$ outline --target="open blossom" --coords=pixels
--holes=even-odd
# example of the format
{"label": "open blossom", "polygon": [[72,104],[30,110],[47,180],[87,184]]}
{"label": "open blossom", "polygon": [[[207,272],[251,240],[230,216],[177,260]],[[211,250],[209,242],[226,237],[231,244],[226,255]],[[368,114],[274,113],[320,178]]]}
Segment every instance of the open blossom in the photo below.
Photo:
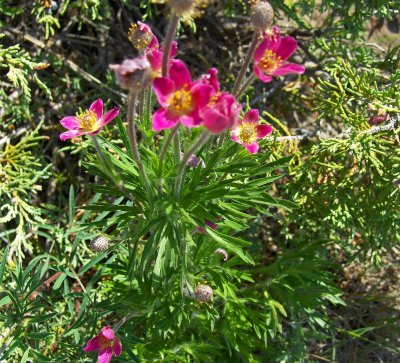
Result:
{"label": "open blossom", "polygon": [[218,71],[214,68],[209,70],[208,74],[201,78],[201,82],[212,87],[213,91],[213,95],[210,99],[206,107],[201,110],[201,114],[203,118],[203,126],[213,133],[218,134],[234,126],[238,121],[241,107],[237,102],[234,96],[226,92],[221,92],[217,77]]}
{"label": "open blossom", "polygon": [[84,348],[84,352],[98,351],[98,363],[109,363],[113,355],[118,356],[121,354],[122,348],[121,342],[114,332],[109,326],[107,326],[102,328],[97,336],[88,341],[86,347]]}
{"label": "open blossom", "polygon": [[192,82],[191,76],[185,64],[179,60],[172,60],[169,73],[169,77],[161,77],[154,80],[153,85],[157,98],[162,107],[155,112],[153,116],[152,126],[154,131],[158,131],[171,128],[179,122],[189,127],[193,127],[198,126],[202,123],[202,119],[199,113],[200,109],[208,103],[213,92],[212,87],[201,82]]}
{"label": "open blossom", "polygon": [[238,143],[243,145],[250,153],[257,153],[259,146],[257,140],[263,138],[272,132],[272,127],[269,125],[259,125],[259,111],[256,109],[250,109],[244,116],[242,122],[238,124],[236,128],[232,132],[232,140]]}
{"label": "open blossom", "polygon": [[254,52],[254,63],[253,70],[255,75],[262,81],[266,83],[271,81],[273,76],[283,76],[289,74],[300,74],[304,73],[305,69],[302,65],[286,62],[289,57],[294,53],[297,48],[297,43],[295,39],[289,36],[284,37],[282,38],[278,28],[275,26],[270,32],[266,32],[263,39]]}
{"label": "open blossom", "polygon": [[65,132],[60,135],[60,139],[64,141],[71,138],[80,136],[85,135],[95,135],[100,132],[102,128],[114,119],[119,113],[119,110],[116,106],[104,114],[103,113],[103,101],[100,99],[98,99],[94,102],[93,102],[89,109],[81,113],[76,116],[69,116],[65,117],[60,120],[61,125],[70,130]]}

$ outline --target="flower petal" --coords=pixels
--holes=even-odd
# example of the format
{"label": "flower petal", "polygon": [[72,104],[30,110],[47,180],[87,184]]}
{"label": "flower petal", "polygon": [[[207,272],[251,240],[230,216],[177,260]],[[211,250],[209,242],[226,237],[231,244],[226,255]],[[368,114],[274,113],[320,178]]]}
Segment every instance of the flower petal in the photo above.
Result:
{"label": "flower petal", "polygon": [[179,118],[175,117],[173,117],[169,114],[167,109],[163,108],[160,108],[154,113],[152,121],[152,127],[153,131],[158,131],[171,128],[176,125],[176,124],[179,120]]}
{"label": "flower petal", "polygon": [[98,363],[108,363],[111,361],[113,350],[112,352],[112,348],[107,348],[103,350],[101,350],[99,351],[98,358]]}
{"label": "flower petal", "polygon": [[285,61],[296,51],[297,47],[297,41],[293,38],[289,36],[285,36],[287,37],[282,38],[281,43],[279,48],[276,52],[277,55],[280,56],[283,61]]}
{"label": "flower petal", "polygon": [[188,127],[196,127],[202,124],[202,118],[197,114],[193,114],[191,115],[183,116],[179,117],[179,122]]}
{"label": "flower petal", "polygon": [[244,147],[252,154],[258,153],[257,152],[259,148],[259,146],[257,142],[254,142],[250,144],[243,144]]}
{"label": "flower petal", "polygon": [[94,112],[96,115],[97,119],[98,119],[102,116],[103,110],[103,102],[100,98],[91,104],[89,110],[94,111]]}
{"label": "flower petal", "polygon": [[106,339],[113,340],[115,335],[113,330],[108,326],[106,326],[101,329],[100,334],[104,336]]}
{"label": "flower petal", "polygon": [[120,341],[119,338],[116,337],[114,343],[113,350],[115,355],[118,356],[121,354],[122,350],[122,346]]}
{"label": "flower petal", "polygon": [[193,98],[194,104],[196,109],[199,109],[207,105],[214,91],[212,87],[208,85],[200,83],[196,83],[191,89],[191,93]]}
{"label": "flower petal", "polygon": [[[162,61],[163,53],[157,48],[150,48],[146,53],[147,58],[153,72],[157,73],[162,67]],[[161,71],[160,74],[161,76]]]}
{"label": "flower petal", "polygon": [[258,124],[259,120],[259,111],[256,109],[251,109],[244,115],[242,123],[243,122],[257,124]]}
{"label": "flower petal", "polygon": [[75,129],[79,127],[80,125],[79,120],[74,116],[67,116],[60,120],[61,125],[65,128],[70,129]]}
{"label": "flower petal", "polygon": [[102,127],[106,125],[110,122],[116,117],[118,116],[119,112],[119,111],[118,107],[115,107],[105,113],[98,121],[99,128],[100,127]]}
{"label": "flower petal", "polygon": [[153,88],[159,102],[162,106],[166,106],[167,102],[167,101],[176,88],[175,86],[175,82],[171,79],[166,77],[159,77],[161,78],[156,78],[153,83]]}
{"label": "flower petal", "polygon": [[264,125],[260,125],[256,126],[257,136],[258,139],[263,138],[269,134],[272,133],[272,126],[263,124]]}
{"label": "flower petal", "polygon": [[178,52],[178,46],[176,41],[173,41],[171,44],[171,46],[170,57],[173,58]]}
{"label": "flower petal", "polygon": [[232,131],[231,138],[232,141],[239,143],[241,143],[238,138],[236,132],[234,131],[236,130]]}
{"label": "flower petal", "polygon": [[293,63],[286,63],[279,68],[272,72],[271,73],[270,75],[273,76],[282,76],[290,74],[303,74],[305,70],[305,67],[301,65]]}
{"label": "flower petal", "polygon": [[231,126],[230,123],[230,118],[214,109],[215,108],[211,108],[204,112],[203,117],[203,123],[206,128],[213,133],[218,134],[227,129]]}
{"label": "flower petal", "polygon": [[270,43],[269,39],[265,37],[254,51],[254,55],[253,57],[255,62],[258,62],[263,56],[265,52],[268,48]]}
{"label": "flower petal", "polygon": [[259,78],[262,82],[267,83],[272,81],[272,77],[268,75],[265,75],[261,69],[256,65],[254,65],[253,68],[254,74],[255,74],[257,78]]}
{"label": "flower petal", "polygon": [[190,85],[192,82],[190,73],[185,63],[179,60],[172,60],[171,62],[171,66],[169,72],[170,78],[174,81],[176,85],[176,89],[178,89],[182,88],[187,85]]}
{"label": "flower petal", "polygon": [[77,137],[85,134],[85,132],[77,130],[72,130],[65,132],[61,134],[60,135],[59,137],[61,141],[65,141],[71,138]]}
{"label": "flower petal", "polygon": [[87,342],[86,347],[83,349],[85,353],[86,352],[95,351],[100,349],[100,345],[99,342],[100,338],[97,336]]}

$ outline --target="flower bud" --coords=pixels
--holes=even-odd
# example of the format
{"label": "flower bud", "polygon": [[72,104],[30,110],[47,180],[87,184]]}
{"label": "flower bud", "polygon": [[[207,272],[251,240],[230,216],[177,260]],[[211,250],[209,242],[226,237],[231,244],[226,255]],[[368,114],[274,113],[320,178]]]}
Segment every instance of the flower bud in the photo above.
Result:
{"label": "flower bud", "polygon": [[202,167],[204,167],[204,161],[195,155],[193,153],[189,158],[187,162],[187,165],[191,167],[196,168],[201,164]]}
{"label": "flower bud", "polygon": [[375,115],[371,116],[368,122],[370,125],[374,125],[382,123],[386,121],[389,117],[389,116],[384,109],[378,109],[376,113],[375,111]]}
{"label": "flower bud", "polygon": [[213,296],[213,292],[212,288],[208,285],[204,284],[201,284],[197,286],[194,292],[194,296],[197,301],[202,302],[206,302],[210,301]]}
{"label": "flower bud", "polygon": [[274,12],[272,7],[268,1],[261,1],[254,5],[251,10],[251,22],[256,31],[258,31],[261,33],[265,32],[269,28],[271,27],[273,20],[274,16]]}
{"label": "flower bud", "polygon": [[96,253],[102,252],[108,249],[109,245],[109,240],[107,237],[101,236],[96,238],[91,242],[91,247],[93,252],[98,252]]}
{"label": "flower bud", "polygon": [[223,248],[219,248],[215,250],[214,253],[223,255],[224,258],[223,258],[225,262],[229,257],[229,256],[226,250],[222,249]]}
{"label": "flower bud", "polygon": [[183,14],[191,9],[194,3],[194,0],[170,0],[169,3],[170,6],[173,10],[178,16]]}

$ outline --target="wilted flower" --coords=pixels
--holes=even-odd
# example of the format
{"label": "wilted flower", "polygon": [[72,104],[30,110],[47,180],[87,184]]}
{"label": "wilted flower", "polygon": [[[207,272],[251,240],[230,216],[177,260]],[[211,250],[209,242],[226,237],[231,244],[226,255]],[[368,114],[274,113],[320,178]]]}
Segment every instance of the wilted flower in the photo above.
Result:
{"label": "wilted flower", "polygon": [[97,336],[88,341],[87,345],[84,349],[84,352],[98,351],[98,363],[109,363],[113,355],[118,356],[120,355],[122,350],[122,346],[120,341],[118,337],[116,337],[114,332],[109,326],[105,326],[107,327],[102,328]]}
{"label": "wilted flower", "polygon": [[208,285],[204,284],[199,284],[194,291],[194,296],[197,301],[202,302],[207,302],[211,300],[213,296],[213,292],[212,288]]}
{"label": "wilted flower", "polygon": [[256,109],[250,109],[244,116],[242,121],[232,132],[232,140],[242,145],[252,154],[258,152],[259,146],[257,140],[263,138],[272,132],[272,127],[269,125],[259,125],[259,111]]}
{"label": "wilted flower", "polygon": [[261,33],[266,31],[272,24],[274,16],[274,12],[272,7],[268,1],[261,1],[254,5],[251,9],[251,22],[254,28]]}
{"label": "wilted flower", "polygon": [[389,116],[384,109],[379,109],[375,112],[376,114],[370,117],[368,122],[370,125],[374,125],[382,123],[388,120]]}
{"label": "wilted flower", "polygon": [[150,27],[146,24],[142,22],[138,21],[137,23],[132,23],[128,32],[128,38],[134,46],[134,47],[140,51],[144,50],[148,47],[152,48],[159,45],[158,40],[152,32]]}
{"label": "wilted flower", "polygon": [[181,15],[185,13],[186,12],[190,11],[194,3],[194,0],[169,0],[169,4],[173,10],[177,15]]}
{"label": "wilted flower", "polygon": [[109,245],[109,240],[107,237],[101,236],[96,238],[91,242],[91,247],[94,252],[102,252],[108,249]]}
{"label": "wilted flower", "polygon": [[162,107],[154,113],[152,123],[154,131],[159,131],[164,129],[168,129],[174,126],[179,122],[189,127],[199,126],[203,121],[199,113],[200,109],[205,106],[208,102],[212,93],[212,88],[200,82],[192,82],[191,76],[185,64],[179,60],[173,60],[169,72],[169,77],[161,77],[154,80],[153,85],[157,98]]}
{"label": "wilted flower", "polygon": [[139,90],[147,88],[150,84],[152,78],[151,76],[152,72],[150,63],[145,55],[144,55],[131,59],[123,60],[122,64],[113,64],[109,66],[114,72],[118,83],[123,89],[135,88]]}
{"label": "wilted flower", "polygon": [[67,116],[60,120],[61,125],[70,131],[65,132],[60,135],[60,139],[64,141],[71,138],[80,136],[85,135],[95,135],[100,132],[102,128],[114,119],[119,113],[119,110],[116,106],[104,114],[103,113],[103,101],[100,99],[98,99],[94,102],[93,102],[89,109],[81,113],[76,116]]}
{"label": "wilted flower", "polygon": [[298,74],[304,73],[305,69],[302,65],[291,63],[285,63],[288,58],[294,53],[297,48],[297,43],[295,39],[289,36],[281,37],[278,27],[273,27],[272,31],[266,32],[264,34],[264,38],[254,52],[254,63],[253,70],[255,75],[262,81],[266,83],[271,81],[273,76],[282,76],[293,73]]}

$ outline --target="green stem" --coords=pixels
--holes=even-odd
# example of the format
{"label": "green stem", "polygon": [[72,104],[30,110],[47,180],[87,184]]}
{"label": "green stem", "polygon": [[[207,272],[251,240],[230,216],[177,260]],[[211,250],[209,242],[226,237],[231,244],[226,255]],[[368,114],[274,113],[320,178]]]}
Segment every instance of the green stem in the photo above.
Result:
{"label": "green stem", "polygon": [[169,146],[174,138],[176,133],[177,133],[180,124],[178,123],[171,131],[166,140],[160,152],[159,161],[159,166],[158,173],[161,177],[162,172],[163,164],[166,153],[169,147]]}
{"label": "green stem", "polygon": [[237,94],[240,88],[241,84],[252,58],[254,52],[258,42],[258,34],[256,31],[253,35],[251,43],[246,55],[245,59],[242,65],[241,69],[237,78],[234,85],[232,93],[235,97]]}
{"label": "green stem", "polygon": [[185,170],[187,166],[187,162],[192,154],[194,154],[198,148],[199,148],[206,142],[210,135],[209,131],[205,129],[196,142],[189,148],[184,155],[179,167],[178,176],[177,176],[175,185],[176,199],[179,200],[180,198],[181,190],[184,180],[184,178]]}
{"label": "green stem", "polygon": [[170,19],[166,36],[164,41],[163,48],[162,70],[162,77],[164,77],[168,76],[168,69],[170,56],[171,52],[171,48],[172,42],[175,36],[176,32],[179,22],[179,18],[176,14],[172,14]]}
{"label": "green stem", "polygon": [[131,88],[129,93],[128,102],[128,116],[127,114],[128,122],[128,127],[127,129],[130,142],[131,149],[133,157],[138,167],[139,173],[143,180],[146,188],[148,192],[151,204],[152,204],[152,199],[151,188],[150,183],[145,170],[141,161],[140,154],[139,154],[137,138],[136,133],[136,127],[135,120],[136,108],[137,90]]}
{"label": "green stem", "polygon": [[127,191],[123,185],[121,177],[117,174],[108,160],[105,156],[99,144],[97,137],[95,135],[91,137],[95,148],[100,159],[107,171],[108,176],[110,177],[119,190],[123,192],[124,194],[128,195],[129,199],[133,200],[134,199],[132,195],[129,191]]}

